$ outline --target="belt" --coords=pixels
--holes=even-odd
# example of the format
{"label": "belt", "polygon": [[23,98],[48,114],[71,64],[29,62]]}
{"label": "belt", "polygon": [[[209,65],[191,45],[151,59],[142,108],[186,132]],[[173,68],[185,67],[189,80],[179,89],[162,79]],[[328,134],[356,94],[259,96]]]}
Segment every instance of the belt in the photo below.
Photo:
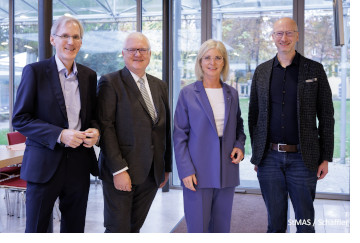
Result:
{"label": "belt", "polygon": [[298,146],[299,145],[292,145],[284,144],[280,144],[270,143],[270,149],[273,150],[280,152],[297,152],[299,151]]}

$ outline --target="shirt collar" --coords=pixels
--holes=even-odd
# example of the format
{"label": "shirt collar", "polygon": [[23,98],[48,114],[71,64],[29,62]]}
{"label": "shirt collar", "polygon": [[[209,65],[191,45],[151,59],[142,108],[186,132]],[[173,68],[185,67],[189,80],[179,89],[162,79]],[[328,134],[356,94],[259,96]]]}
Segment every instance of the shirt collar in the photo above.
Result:
{"label": "shirt collar", "polygon": [[[300,56],[298,52],[296,51],[295,51],[296,53],[293,59],[291,64],[289,66],[295,65],[298,66],[299,64],[299,58]],[[277,55],[276,55],[273,65],[273,67],[280,66],[278,65],[282,66],[281,65],[277,57]]]}
{"label": "shirt collar", "polygon": [[[65,76],[69,76],[69,74],[66,68],[62,62],[58,57],[59,56],[55,55],[55,59],[57,66],[58,72],[61,73],[59,72],[63,72],[67,75]],[[75,60],[73,64],[73,69],[72,73],[74,73],[74,75],[77,75],[78,72]]]}
{"label": "shirt collar", "polygon": [[140,78],[142,78],[144,81],[145,84],[147,82],[146,73],[145,73],[143,77],[139,77],[139,76],[129,70],[132,76],[136,83],[138,82]]}

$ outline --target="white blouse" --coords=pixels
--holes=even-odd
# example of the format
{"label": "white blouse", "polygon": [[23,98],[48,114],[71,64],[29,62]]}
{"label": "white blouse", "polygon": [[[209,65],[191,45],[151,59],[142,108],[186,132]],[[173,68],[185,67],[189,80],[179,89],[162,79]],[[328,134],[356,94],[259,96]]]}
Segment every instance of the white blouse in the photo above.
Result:
{"label": "white blouse", "polygon": [[215,120],[218,136],[221,137],[223,136],[224,123],[225,113],[225,103],[224,99],[223,90],[222,88],[205,88],[206,93],[208,97],[210,104],[212,108]]}

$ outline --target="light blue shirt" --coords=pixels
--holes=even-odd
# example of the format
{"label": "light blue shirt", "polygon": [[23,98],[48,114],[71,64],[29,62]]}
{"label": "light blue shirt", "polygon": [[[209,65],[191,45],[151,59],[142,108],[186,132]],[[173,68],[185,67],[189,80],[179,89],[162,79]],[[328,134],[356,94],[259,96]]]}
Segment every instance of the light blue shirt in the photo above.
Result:
{"label": "light blue shirt", "polygon": [[[81,110],[80,94],[77,76],[77,72],[78,73],[75,60],[73,66],[73,71],[69,74],[66,68],[56,54],[55,59],[56,62],[63,94],[65,102],[66,109],[68,122],[69,126],[68,129],[71,129],[79,131],[81,128],[80,110]],[[61,133],[58,139],[58,143],[60,143],[60,139]]]}

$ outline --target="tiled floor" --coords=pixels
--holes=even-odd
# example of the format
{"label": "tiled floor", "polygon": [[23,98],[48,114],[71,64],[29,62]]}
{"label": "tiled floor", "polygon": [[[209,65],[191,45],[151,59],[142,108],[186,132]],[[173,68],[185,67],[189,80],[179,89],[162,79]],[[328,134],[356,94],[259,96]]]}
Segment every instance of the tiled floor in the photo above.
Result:
{"label": "tiled floor", "polygon": [[[183,202],[181,190],[172,189],[170,192],[162,193],[160,189],[151,208],[149,214],[141,231],[143,233],[166,233],[170,232],[183,216]],[[317,232],[321,233],[346,232],[350,231],[350,201],[329,200],[315,199],[316,223],[315,227]],[[103,221],[103,199],[101,186],[92,184],[89,196],[85,232],[92,233],[100,233],[104,232]],[[4,190],[0,188],[0,232],[4,233],[7,232],[17,233],[24,232],[25,226],[25,216],[23,211],[20,218],[7,216],[4,197]],[[56,218],[54,221],[54,232],[59,232],[59,222]],[[295,226],[290,226],[290,232],[296,232]],[[292,209],[290,215],[290,220],[295,219]],[[57,218],[56,212],[53,217]]]}

